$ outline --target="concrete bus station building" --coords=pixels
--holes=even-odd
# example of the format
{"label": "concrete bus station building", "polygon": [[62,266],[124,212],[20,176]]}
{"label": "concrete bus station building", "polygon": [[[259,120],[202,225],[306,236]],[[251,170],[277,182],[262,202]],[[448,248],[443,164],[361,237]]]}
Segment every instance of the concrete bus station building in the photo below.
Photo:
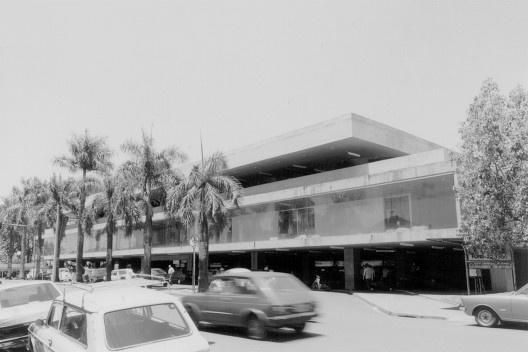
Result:
{"label": "concrete bus station building", "polygon": [[[382,289],[398,288],[412,290],[465,291],[468,284],[473,291],[477,282],[488,292],[508,291],[527,282],[528,255],[526,249],[515,249],[512,256],[498,264],[465,256],[463,240],[457,233],[461,210],[455,196],[455,166],[450,157],[451,151],[433,143],[388,126],[354,114],[348,114],[226,153],[229,165],[225,173],[235,177],[242,183],[244,190],[240,208],[234,210],[225,230],[211,235],[209,264],[211,271],[221,268],[244,267],[254,270],[271,270],[292,273],[310,286],[316,274],[321,276],[321,281],[335,289],[361,290],[365,288],[361,274],[364,264],[370,264],[375,270],[375,287]],[[170,263],[190,271],[193,251],[188,241],[193,233],[165,216],[160,205],[154,217],[153,256],[152,267],[166,268]],[[128,264],[139,270],[143,253],[143,233],[140,229],[127,237],[121,229],[114,240],[114,264],[124,268]],[[96,224],[92,236],[85,236],[84,259],[97,264],[105,260],[106,234],[102,233],[103,224]],[[70,224],[61,245],[61,262],[75,260],[77,236],[75,224]],[[45,235],[44,252],[46,261],[52,261],[54,230],[48,230]]]}

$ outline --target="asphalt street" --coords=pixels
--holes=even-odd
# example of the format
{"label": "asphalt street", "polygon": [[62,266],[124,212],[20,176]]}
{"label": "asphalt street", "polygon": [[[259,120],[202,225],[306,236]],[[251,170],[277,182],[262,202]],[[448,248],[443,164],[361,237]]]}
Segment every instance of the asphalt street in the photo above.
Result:
{"label": "asphalt street", "polygon": [[498,327],[491,329],[482,328],[470,321],[455,321],[431,319],[407,318],[386,315],[353,295],[330,292],[314,292],[319,301],[321,315],[308,324],[305,331],[300,336],[287,329],[283,329],[271,332],[268,341],[256,341],[248,339],[243,330],[202,325],[202,335],[210,342],[212,352],[239,352],[256,351],[263,352],[300,351],[304,352],[319,351],[378,351],[382,352],[441,351],[510,351],[508,352],[525,351],[528,345],[528,328],[517,326]]}

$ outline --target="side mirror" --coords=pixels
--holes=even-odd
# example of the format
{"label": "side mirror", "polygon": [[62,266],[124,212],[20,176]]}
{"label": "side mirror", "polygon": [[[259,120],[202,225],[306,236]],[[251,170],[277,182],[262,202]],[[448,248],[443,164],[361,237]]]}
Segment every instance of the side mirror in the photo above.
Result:
{"label": "side mirror", "polygon": [[35,325],[38,327],[41,327],[45,325],[45,323],[43,319],[38,319],[35,321]]}

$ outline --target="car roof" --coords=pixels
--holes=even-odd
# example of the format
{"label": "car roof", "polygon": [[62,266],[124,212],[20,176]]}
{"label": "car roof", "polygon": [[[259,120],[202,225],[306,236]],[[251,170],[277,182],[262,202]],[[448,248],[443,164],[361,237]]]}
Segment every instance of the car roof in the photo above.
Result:
{"label": "car roof", "polygon": [[174,301],[174,297],[168,294],[148,289],[130,285],[122,284],[116,285],[101,286],[95,289],[92,292],[79,289],[67,291],[64,297],[64,301],[69,304],[82,308],[90,312],[94,312],[121,309],[125,307],[132,307],[145,305],[158,304],[164,301],[169,302]]}
{"label": "car roof", "polygon": [[42,280],[2,280],[0,284],[0,290],[4,288],[8,288],[19,287],[34,285],[46,283],[51,283],[50,281]]}
{"label": "car roof", "polygon": [[258,271],[249,271],[247,272],[241,272],[223,273],[215,275],[214,277],[250,277],[248,278],[255,277],[263,278],[276,277],[287,277],[291,276],[290,274],[278,272]]}

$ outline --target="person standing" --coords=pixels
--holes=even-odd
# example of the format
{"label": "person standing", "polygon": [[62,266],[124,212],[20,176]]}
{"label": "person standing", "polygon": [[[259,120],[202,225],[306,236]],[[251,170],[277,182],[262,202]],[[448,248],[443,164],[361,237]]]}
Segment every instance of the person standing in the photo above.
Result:
{"label": "person standing", "polygon": [[370,264],[366,264],[363,273],[363,278],[366,282],[367,288],[369,290],[373,290],[372,284],[373,278],[374,280],[375,274],[374,269],[372,268]]}
{"label": "person standing", "polygon": [[169,265],[168,271],[169,277],[169,285],[172,284],[172,277],[175,271],[173,267],[171,266],[173,265]]}

